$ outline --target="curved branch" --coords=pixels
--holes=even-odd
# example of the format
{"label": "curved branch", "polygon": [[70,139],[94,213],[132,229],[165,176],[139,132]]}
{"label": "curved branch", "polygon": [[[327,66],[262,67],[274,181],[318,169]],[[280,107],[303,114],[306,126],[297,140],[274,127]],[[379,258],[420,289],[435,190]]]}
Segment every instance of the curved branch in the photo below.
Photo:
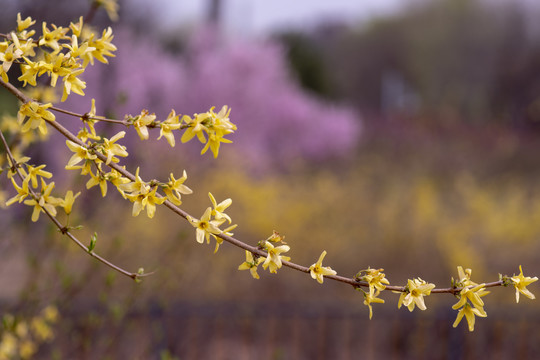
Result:
{"label": "curved branch", "polygon": [[[238,247],[258,255],[266,257],[267,253],[256,247],[250,245],[233,237],[223,234],[217,234],[218,237]],[[49,124],[71,141],[81,146],[88,146],[84,143],[71,132],[56,121],[50,121],[46,120]],[[348,284],[356,288],[370,286],[367,282],[337,275],[325,275],[325,278]],[[0,78],[0,84],[5,87],[23,102],[34,101],[25,95],[12,85],[4,82]],[[167,208],[187,220],[190,215],[186,212],[175,205],[167,199],[164,203]],[[121,167],[115,163],[111,162],[107,165],[132,181],[136,180],[135,176],[130,172]],[[310,272],[309,268],[289,261],[282,261],[283,265],[295,270],[306,273]],[[460,292],[463,288],[455,287],[448,288],[434,288],[430,293],[446,293],[455,294]],[[387,285],[384,290],[402,292],[406,291],[405,286],[393,286]],[[52,107],[50,109],[80,118],[82,115]],[[502,286],[504,281],[485,283],[485,287],[489,287]],[[103,154],[96,152],[95,154],[99,159],[105,163],[107,159]],[[114,122],[123,123],[121,120],[113,120]]]}
{"label": "curved branch", "polygon": [[[43,211],[55,225],[60,231],[60,232],[68,237],[73,241],[87,253],[91,256],[95,258],[107,266],[118,272],[135,280],[136,280],[144,274],[133,273],[125,270],[93,252],[94,251],[89,251],[88,247],[86,246],[76,237],[64,226],[59,222],[57,218],[50,213],[46,208],[42,208]],[[0,138],[6,150],[10,163],[14,166],[16,162],[10,150],[2,131],[0,131]],[[39,198],[33,190],[29,188],[29,190],[33,198],[38,202]],[[24,178],[18,168],[16,168],[17,174],[21,181],[24,181]]]}
{"label": "curved branch", "polygon": [[105,118],[105,117],[90,116],[87,114],[80,114],[53,106],[52,105],[49,109],[53,110],[57,112],[69,115],[80,118],[83,118],[107,122],[119,124],[126,126],[126,127],[130,125],[127,121],[123,120]]}

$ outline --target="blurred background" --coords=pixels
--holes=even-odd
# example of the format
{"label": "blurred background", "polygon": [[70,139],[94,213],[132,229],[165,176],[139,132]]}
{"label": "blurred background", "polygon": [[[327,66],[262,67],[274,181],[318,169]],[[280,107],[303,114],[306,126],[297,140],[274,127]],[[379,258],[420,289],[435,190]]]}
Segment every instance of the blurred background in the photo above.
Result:
{"label": "blurred background", "polygon": [[[232,121],[239,126],[230,143],[221,147],[219,159],[199,155],[201,144],[169,146],[153,132],[149,141],[141,142],[133,131],[123,141],[131,155],[124,163],[133,171],[140,164],[142,177],[164,179],[185,169],[194,195],[183,196],[183,209],[198,217],[209,204],[207,194],[210,190],[219,201],[229,197],[234,201],[228,213],[238,225],[234,235],[253,245],[277,230],[286,237],[293,261],[309,266],[326,249],[325,263],[346,277],[368,267],[383,268],[391,284],[401,285],[414,276],[447,288],[459,265],[473,269],[473,281],[498,281],[498,273],[513,275],[521,264],[526,276],[540,275],[540,157],[540,5],[534,1],[426,0],[365,2],[308,0],[263,2],[246,0],[160,1],[120,1],[119,20],[112,24],[104,12],[98,12],[92,24],[98,29],[113,26],[118,52],[108,66],[100,63],[85,70],[86,97],[71,96],[62,107],[87,113],[93,97],[99,113],[118,118],[148,109],[163,120],[173,107],[178,113],[191,114],[230,105]],[[76,201],[71,222],[85,225],[77,234],[83,240],[98,232],[97,253],[134,272],[140,267],[156,273],[138,285],[107,270],[62,236],[44,219],[30,224],[31,209],[18,204],[0,212],[0,314],[13,314],[22,321],[37,315],[46,306],[55,305],[59,313],[52,341],[40,343],[36,358],[79,359],[249,359],[358,359],[403,358],[531,358],[540,351],[539,304],[524,297],[518,305],[512,288],[495,288],[486,299],[487,318],[478,320],[472,334],[463,323],[453,329],[455,298],[449,295],[427,297],[427,311],[397,309],[398,294],[383,293],[386,304],[375,304],[371,322],[361,292],[326,280],[323,287],[304,274],[283,268],[276,275],[260,270],[260,281],[236,269],[244,260],[244,252],[225,244],[213,255],[214,245],[198,245],[192,226],[160,207],[154,219],[131,217],[131,205],[111,189],[103,200],[97,187],[85,192],[86,179],[62,169],[71,155],[60,136],[54,136],[28,153],[36,164],[46,162],[61,195],[68,189],[84,192]],[[13,29],[17,12],[38,20],[38,34],[43,20],[64,27],[89,11],[87,0],[24,1],[0,0],[0,33]],[[9,94],[0,89],[0,112],[14,116],[18,107]],[[57,120],[76,131],[76,120],[58,115]],[[3,174],[0,185],[10,198],[14,190]],[[120,130],[102,123],[97,130],[110,135]]]}

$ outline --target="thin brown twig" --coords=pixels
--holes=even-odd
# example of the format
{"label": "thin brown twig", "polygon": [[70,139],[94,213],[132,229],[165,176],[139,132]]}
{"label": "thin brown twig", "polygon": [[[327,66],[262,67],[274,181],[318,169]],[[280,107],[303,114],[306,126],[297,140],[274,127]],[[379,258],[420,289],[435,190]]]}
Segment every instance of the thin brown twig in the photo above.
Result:
{"label": "thin brown twig", "polygon": [[87,13],[84,17],[86,23],[89,24],[91,23],[99,7],[96,2],[93,2]]}
{"label": "thin brown twig", "polygon": [[[90,116],[87,114],[81,114],[70,111],[53,106],[49,107],[49,109],[54,111],[73,116],[79,118],[83,118],[107,122],[120,124],[126,126],[130,125],[127,121],[123,120],[104,118],[106,117]],[[5,82],[0,78],[0,84],[18,98],[21,102],[25,103],[36,100],[29,97],[19,90],[9,82]]]}
{"label": "thin brown twig", "polygon": [[[102,257],[98,255],[93,251],[89,251],[88,247],[84,245],[81,241],[70,232],[68,228],[62,225],[55,216],[52,215],[46,208],[42,208],[43,211],[55,225],[60,231],[60,232],[68,237],[73,241],[87,253],[91,256],[95,258],[99,261],[118,272],[129,277],[133,279],[138,279],[141,275],[141,274],[129,272],[114,264]],[[6,150],[7,155],[12,167],[16,172],[21,181],[24,181],[24,178],[20,171],[20,169],[16,167],[16,161],[12,154],[5,138],[2,131],[0,131],[0,138]],[[39,201],[39,198],[35,192],[29,187],[29,191],[34,200]]]}
{"label": "thin brown twig", "polygon": [[[217,234],[216,236],[238,247],[264,257],[268,254],[257,247],[252,246],[242,241],[230,236],[223,234]],[[348,284],[356,288],[370,286],[367,282],[337,275],[325,275],[325,278]],[[47,122],[68,139],[81,146],[87,146],[72,133],[56,121],[47,121]],[[23,102],[34,101],[10,84],[6,84],[0,78],[0,84],[5,87]],[[168,199],[164,203],[166,207],[175,213],[186,219],[190,218],[189,214],[172,203]],[[117,171],[132,181],[136,180],[135,176],[131,173],[115,163],[111,162],[107,165]],[[310,268],[288,261],[282,261],[283,265],[292,269],[306,273],[310,273]],[[430,293],[446,293],[455,294],[460,292],[463,288],[461,287],[451,287],[447,288],[434,288]],[[396,286],[386,285],[385,290],[401,292],[407,291],[405,286]],[[504,281],[500,280],[495,282],[486,283],[484,287],[489,287],[502,286]],[[95,154],[101,161],[106,162],[107,157],[100,153],[96,152]],[[75,114],[68,111],[62,111],[63,113],[81,118],[80,114]]]}
{"label": "thin brown twig", "polygon": [[126,126],[126,127],[130,125],[127,121],[123,120],[104,118],[106,117],[90,116],[89,117],[88,113],[84,114],[81,114],[70,111],[53,106],[52,105],[49,109],[62,113],[76,117],[81,118],[96,120],[106,122],[120,124]]}

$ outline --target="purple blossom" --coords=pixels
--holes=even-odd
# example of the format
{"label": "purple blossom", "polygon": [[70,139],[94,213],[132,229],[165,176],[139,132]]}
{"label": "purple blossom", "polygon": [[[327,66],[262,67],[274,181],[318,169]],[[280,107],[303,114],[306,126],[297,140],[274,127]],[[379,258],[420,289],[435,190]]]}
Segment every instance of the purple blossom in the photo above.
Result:
{"label": "purple blossom", "polygon": [[360,121],[353,111],[344,107],[328,104],[303,91],[291,77],[286,62],[283,48],[277,43],[270,41],[259,43],[243,41],[223,42],[207,30],[192,37],[184,54],[175,56],[166,53],[153,41],[136,38],[126,30],[116,32],[114,44],[118,47],[117,57],[110,60],[109,66],[98,64],[87,69],[84,76],[87,82],[86,97],[70,96],[67,102],[69,107],[82,112],[88,111],[91,97],[96,98],[98,112],[106,111],[119,118],[126,114],[138,114],[144,107],[163,119],[173,107],[179,113],[190,114],[207,111],[211,106],[216,106],[216,112],[223,104],[232,107],[231,119],[239,128],[231,137],[237,150],[259,165],[276,161],[283,162],[299,157],[315,160],[329,156],[341,155],[355,146],[360,132]]}

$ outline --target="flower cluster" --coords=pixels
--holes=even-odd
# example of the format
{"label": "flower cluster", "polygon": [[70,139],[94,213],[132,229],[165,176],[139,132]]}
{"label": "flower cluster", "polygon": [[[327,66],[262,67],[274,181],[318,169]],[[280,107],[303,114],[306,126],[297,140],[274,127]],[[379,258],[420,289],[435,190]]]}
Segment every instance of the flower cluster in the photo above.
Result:
{"label": "flower cluster", "polygon": [[415,279],[409,279],[407,285],[404,290],[401,294],[398,303],[398,308],[404,305],[412,312],[417,305],[420,310],[427,310],[424,301],[424,296],[430,295],[432,289],[435,288],[435,284],[427,283],[423,280],[419,278]]}
{"label": "flower cluster", "polygon": [[2,322],[4,331],[0,332],[0,359],[29,359],[33,357],[38,350],[39,345],[43,343],[50,342],[54,337],[53,326],[58,320],[58,309],[53,306],[49,306],[42,310],[40,314],[28,320],[18,319],[9,314],[5,315]]}
{"label": "flower cluster", "polygon": [[[184,143],[196,136],[202,144],[206,143],[200,154],[204,154],[209,149],[211,150],[215,157],[217,157],[219,152],[220,143],[231,143],[232,141],[224,138],[224,136],[234,132],[237,128],[229,119],[230,110],[227,106],[223,106],[221,110],[216,114],[213,107],[208,112],[200,114],[194,114],[193,118],[186,115],[184,115],[182,119],[187,129],[180,140]],[[205,135],[209,136],[207,141]]]}
{"label": "flower cluster", "polygon": [[[64,199],[52,196],[51,193],[55,186],[54,182],[48,183],[44,180],[52,177],[52,173],[43,170],[47,165],[32,166],[26,163],[31,159],[26,157],[20,160],[15,164],[11,163],[10,176],[13,186],[18,193],[6,201],[6,206],[10,206],[16,202],[25,204],[33,207],[32,221],[36,222],[42,212],[46,212],[52,216],[56,216],[57,212],[57,207],[62,207],[67,215],[71,213],[74,200],[80,194],[78,193],[74,196],[72,191],[68,191]],[[17,172],[23,179],[20,185],[16,181],[14,176]]]}
{"label": "flower cluster", "polygon": [[364,304],[369,307],[369,314],[370,320],[372,317],[372,310],[371,303],[384,303],[384,300],[379,298],[378,297],[381,292],[386,289],[386,285],[390,284],[384,273],[383,274],[384,269],[371,269],[369,266],[368,269],[362,270],[355,275],[354,279],[357,281],[362,281],[367,283],[369,290],[368,292],[363,291],[364,295]]}
{"label": "flower cluster", "polygon": [[232,199],[227,199],[219,204],[217,204],[213,195],[209,193],[209,197],[211,200],[213,207],[208,207],[200,219],[198,219],[188,216],[188,220],[196,230],[196,239],[198,243],[210,242],[210,237],[213,237],[216,241],[215,253],[219,250],[219,245],[224,241],[216,235],[223,234],[229,236],[233,235],[230,231],[234,229],[238,225],[232,225],[222,231],[219,227],[227,220],[230,225],[231,221],[229,216],[223,212],[232,203]]}
{"label": "flower cluster", "polygon": [[55,121],[55,117],[53,113],[47,110],[53,105],[49,103],[43,105],[36,102],[31,101],[22,105],[19,110],[17,116],[18,121],[22,126],[20,130],[23,133],[25,133],[36,128],[39,129],[40,133],[46,135],[48,131],[47,130],[46,121]]}
{"label": "flower cluster", "polygon": [[[84,121],[84,127],[79,131],[77,138],[81,141],[78,143],[70,140],[66,140],[66,145],[73,153],[65,168],[71,170],[81,170],[81,175],[91,175],[86,185],[87,189],[99,184],[103,198],[107,193],[107,182],[114,184],[123,196],[125,195],[123,189],[119,186],[131,182],[128,178],[124,177],[116,170],[111,167],[109,172],[103,168],[103,164],[108,165],[112,163],[117,163],[120,161],[118,157],[126,157],[129,155],[125,146],[116,143],[125,136],[125,132],[121,131],[110,138],[102,137],[97,135],[94,126],[97,118]],[[95,115],[95,104],[93,100],[91,110],[88,114]],[[101,159],[98,154],[102,155]]]}
{"label": "flower cluster", "polygon": [[[266,257],[246,250],[246,261],[237,268],[240,270],[250,270],[251,274],[254,278],[259,279],[259,275],[257,273],[257,266],[262,263],[264,270],[269,269],[270,273],[277,273],[277,270],[282,267],[284,261],[290,261],[290,257],[281,254],[289,251],[290,247],[283,241],[285,237],[275,231],[265,240],[258,241],[257,249],[267,252],[266,253]],[[283,245],[276,245],[280,243]],[[322,259],[320,259],[321,263]]]}
{"label": "flower cluster", "polygon": [[[290,257],[281,254],[289,251],[290,247],[283,241],[285,237],[274,231],[272,235],[265,240],[259,241],[258,248],[267,252],[267,256],[266,256],[262,265],[265,270],[269,268],[270,273],[277,273],[277,269],[282,268],[282,261],[290,261]],[[274,244],[279,244],[280,242],[282,245],[277,246]]]}
{"label": "flower cluster", "polygon": [[[210,237],[216,240],[215,253],[224,239],[245,249],[246,260],[239,266],[238,270],[250,270],[252,277],[259,279],[257,269],[260,264],[271,273],[276,273],[284,264],[305,272],[322,285],[325,276],[349,283],[364,293],[364,304],[368,306],[370,320],[373,314],[372,303],[385,303],[379,296],[385,290],[399,291],[398,309],[404,304],[411,312],[416,307],[426,310],[424,298],[434,292],[453,293],[459,300],[452,308],[459,311],[453,326],[457,326],[465,316],[470,330],[474,330],[475,316],[486,317],[482,297],[488,294],[486,286],[513,285],[516,291],[516,303],[522,294],[532,299],[536,298],[526,287],[539,278],[524,276],[521,266],[519,275],[501,277],[497,283],[479,284],[471,280],[471,270],[458,267],[458,280],[452,280],[452,287],[448,290],[434,289],[435,285],[418,278],[409,279],[405,287],[390,286],[383,269],[368,268],[359,272],[351,279],[336,277],[337,271],[322,265],[326,252],[322,252],[318,260],[308,268],[289,263],[290,257],[285,255],[290,249],[283,236],[276,232],[253,248],[231,237],[231,231],[236,228],[226,210],[233,203],[230,198],[219,203],[212,194],[208,194],[211,204],[198,220],[175,207],[182,205],[182,195],[192,194],[192,190],[184,184],[187,179],[186,170],[179,179],[172,172],[166,183],[156,180],[144,181],[139,174],[139,167],[133,175],[120,165],[120,159],[129,155],[125,146],[119,144],[126,131],[119,131],[110,138],[97,134],[95,125],[103,121],[135,128],[141,140],[149,139],[149,129],[158,128],[171,147],[175,146],[174,130],[186,130],[180,138],[183,143],[195,138],[205,145],[200,154],[210,151],[217,157],[221,143],[231,143],[224,137],[236,131],[236,126],[229,120],[230,110],[226,105],[217,114],[212,107],[208,112],[180,117],[173,109],[164,121],[157,120],[156,115],[146,110],[135,116],[127,116],[121,121],[97,116],[94,99],[88,113],[81,115],[52,107],[54,97],[37,87],[38,78],[45,74],[49,76],[50,88],[54,88],[60,79],[63,84],[62,102],[73,92],[83,96],[86,85],[79,77],[94,60],[106,63],[117,48],[110,42],[113,37],[111,28],[104,30],[100,38],[87,26],[83,26],[83,18],[66,28],[42,23],[42,35],[33,40],[36,31],[29,28],[36,22],[30,18],[22,19],[19,13],[17,19],[17,28],[8,35],[3,35],[4,41],[0,42],[0,83],[23,101],[16,119],[10,119],[1,125],[0,131],[8,130],[28,143],[35,140],[35,133],[46,136],[48,123],[68,138],[66,144],[73,154],[66,165],[66,169],[80,170],[82,175],[90,175],[85,187],[99,186],[103,197],[107,194],[108,183],[112,184],[124,198],[133,202],[132,215],[137,217],[144,209],[150,218],[154,217],[157,206],[163,203],[187,219],[195,229],[196,239],[198,243],[210,242]],[[59,224],[55,217],[60,206],[69,218],[75,199],[80,195],[68,190],[64,198],[52,196],[55,182],[47,182],[53,175],[41,166],[28,165],[29,158],[19,153],[12,154],[2,131],[1,138],[8,155],[8,177],[17,193],[6,202],[7,207],[17,202],[33,207],[32,221],[37,221],[42,211],[51,217],[63,234],[71,228]],[[58,124],[52,111],[59,111],[79,117],[83,125],[76,136]],[[17,80],[35,87],[35,95],[25,95],[8,83],[8,72],[14,64],[20,64],[22,74]],[[130,273],[107,262],[94,253],[97,235],[93,236],[89,247],[85,247],[69,233],[68,235],[91,254],[113,268],[136,280],[145,274],[142,268],[136,273]],[[112,0],[94,0],[95,7],[106,7],[112,17],[116,16],[116,2]],[[21,352],[13,355],[3,347],[7,342],[0,341],[0,357],[4,352],[10,357],[27,357]],[[34,331],[45,339],[47,327],[36,322]],[[24,329],[15,331],[23,335]],[[230,226],[221,229],[226,222]],[[25,354],[35,351],[25,350]]]}
{"label": "flower cluster", "polygon": [[464,315],[468,323],[469,331],[473,331],[475,323],[475,316],[487,317],[487,314],[484,309],[484,301],[480,298],[490,293],[485,288],[485,283],[478,284],[471,280],[472,269],[467,269],[463,270],[462,266],[458,266],[458,272],[459,278],[454,281],[454,286],[462,288],[458,295],[459,301],[451,307],[455,310],[460,309],[453,325],[453,327],[457,327]]}
{"label": "flower cluster", "polygon": [[164,193],[166,194],[168,200],[174,204],[178,206],[182,204],[181,197],[182,194],[191,194],[192,190],[184,184],[185,180],[187,179],[187,175],[184,169],[182,178],[176,179],[173,173],[170,173],[170,179],[167,183],[162,185]]}
{"label": "flower cluster", "polygon": [[172,109],[165,121],[158,121],[155,114],[143,109],[139,115],[127,115],[124,120],[129,126],[133,126],[137,132],[141,140],[145,140],[149,138],[148,128],[160,128],[160,133],[158,140],[165,137],[171,147],[175,146],[174,130],[185,130],[181,138],[182,143],[188,142],[195,137],[205,145],[200,154],[205,154],[209,148],[214,155],[214,158],[218,156],[221,143],[232,143],[232,141],[223,137],[232,133],[238,128],[229,119],[230,110],[227,106],[223,106],[221,110],[216,114],[213,106],[208,112],[196,114],[191,117],[187,115],[180,116]]}
{"label": "flower cluster", "polygon": [[42,22],[42,34],[35,39],[31,37],[36,35],[36,31],[30,28],[37,22],[29,17],[23,20],[18,13],[16,31],[11,32],[6,40],[0,43],[0,60],[2,64],[0,75],[5,82],[9,82],[8,71],[14,63],[20,63],[21,74],[18,78],[24,86],[28,85],[36,86],[38,78],[45,74],[50,78],[50,87],[55,87],[60,78],[63,84],[63,90],[62,101],[65,101],[72,92],[82,96],[87,85],[80,77],[89,63],[93,65],[95,59],[104,63],[108,62],[107,57],[113,57],[116,48],[111,42],[114,36],[111,28],[103,30],[101,37],[97,38],[94,31],[87,26],[83,25],[83,20],[81,16],[78,23],[71,23],[69,27],[59,27],[53,24],[49,27],[46,22]]}
{"label": "flower cluster", "polygon": [[135,176],[137,180],[126,183],[117,185],[126,198],[133,202],[132,216],[138,216],[140,212],[146,208],[147,216],[152,219],[155,214],[156,205],[160,205],[166,201],[166,197],[163,197],[157,194],[158,185],[153,182],[144,182],[139,175],[139,168],[137,168]]}
{"label": "flower cluster", "polygon": [[48,134],[45,129],[45,133],[39,130],[39,124],[37,129],[29,129],[25,132],[21,132],[21,125],[17,117],[6,114],[1,116],[0,117],[0,131],[9,136],[9,138],[14,139],[17,145],[12,147],[12,152],[15,158],[22,157],[22,153],[32,144],[40,141],[44,141],[48,139]]}
{"label": "flower cluster", "polygon": [[257,272],[257,268],[260,263],[265,260],[265,258],[246,250],[245,253],[246,257],[246,261],[239,265],[238,270],[250,270],[252,277],[256,279],[260,279],[260,277]]}

